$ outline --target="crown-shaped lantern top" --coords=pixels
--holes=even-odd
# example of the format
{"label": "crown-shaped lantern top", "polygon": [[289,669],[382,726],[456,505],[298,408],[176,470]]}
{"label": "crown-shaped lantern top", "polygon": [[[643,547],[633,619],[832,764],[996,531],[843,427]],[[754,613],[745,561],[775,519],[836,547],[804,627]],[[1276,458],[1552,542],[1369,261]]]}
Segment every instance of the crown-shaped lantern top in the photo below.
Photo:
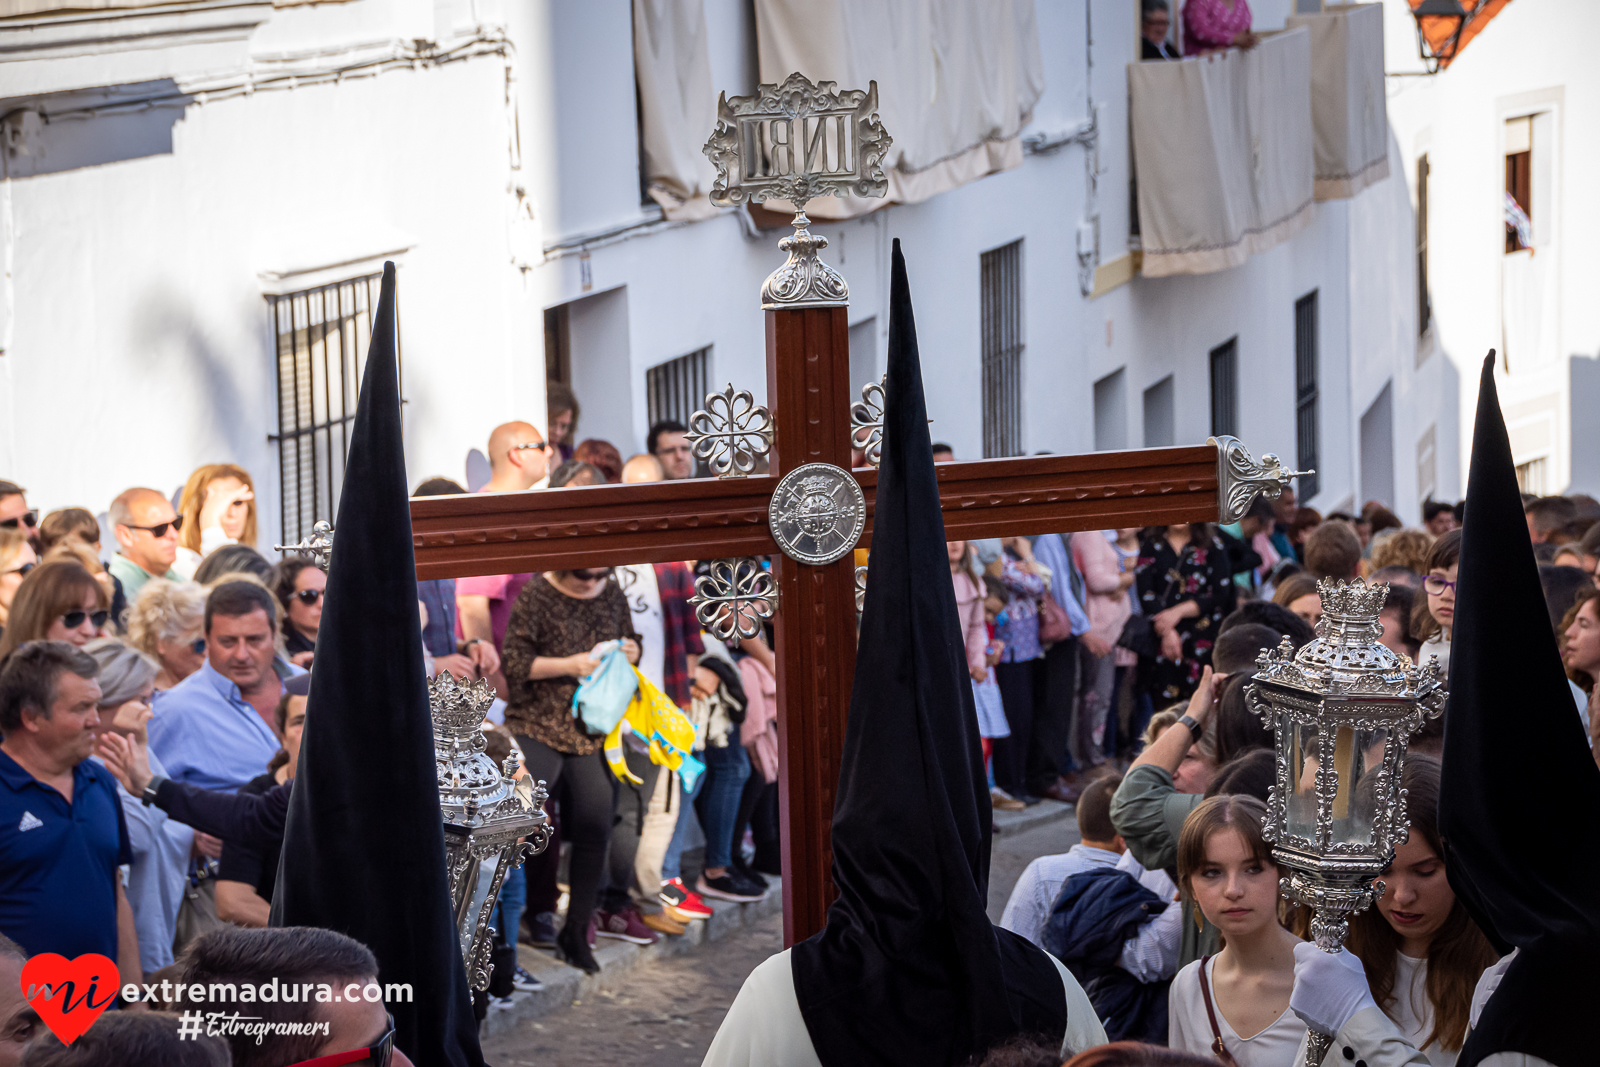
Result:
{"label": "crown-shaped lantern top", "polygon": [[484,679],[462,685],[448,672],[443,672],[429,683],[431,712],[435,740],[437,777],[443,818],[446,822],[472,827],[492,821],[498,807],[514,794],[514,784],[509,776],[513,763],[502,773],[487,755],[482,724],[494,699]]}
{"label": "crown-shaped lantern top", "polygon": [[1295,652],[1287,637],[1276,650],[1263,650],[1259,657],[1257,679],[1324,696],[1356,696],[1389,697],[1408,701],[1443,702],[1443,677],[1436,657],[1430,657],[1427,666],[1420,667],[1378,642],[1384,631],[1379,618],[1390,588],[1386,583],[1367,584],[1359,579],[1349,580],[1320,579],[1317,586],[1324,614],[1316,626],[1316,638]]}

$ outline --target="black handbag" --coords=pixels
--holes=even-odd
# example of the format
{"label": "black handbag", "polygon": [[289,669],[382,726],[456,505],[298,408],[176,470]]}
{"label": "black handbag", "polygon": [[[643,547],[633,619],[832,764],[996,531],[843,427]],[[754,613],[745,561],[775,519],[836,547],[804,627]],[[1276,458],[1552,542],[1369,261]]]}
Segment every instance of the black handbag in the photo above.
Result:
{"label": "black handbag", "polygon": [[1143,658],[1154,659],[1161,654],[1160,639],[1156,634],[1151,616],[1135,613],[1128,618],[1115,644],[1131,651]]}

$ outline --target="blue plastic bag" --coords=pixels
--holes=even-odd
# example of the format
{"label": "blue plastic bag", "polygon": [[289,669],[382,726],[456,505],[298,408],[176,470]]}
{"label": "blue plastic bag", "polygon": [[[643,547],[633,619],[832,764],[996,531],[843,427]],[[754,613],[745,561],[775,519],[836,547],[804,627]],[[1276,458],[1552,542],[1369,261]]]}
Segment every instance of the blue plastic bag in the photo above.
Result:
{"label": "blue plastic bag", "polygon": [[610,734],[626,713],[638,686],[637,676],[622,650],[620,642],[608,642],[606,651],[602,653],[600,664],[593,673],[582,680],[573,698],[573,712],[591,734],[602,736]]}

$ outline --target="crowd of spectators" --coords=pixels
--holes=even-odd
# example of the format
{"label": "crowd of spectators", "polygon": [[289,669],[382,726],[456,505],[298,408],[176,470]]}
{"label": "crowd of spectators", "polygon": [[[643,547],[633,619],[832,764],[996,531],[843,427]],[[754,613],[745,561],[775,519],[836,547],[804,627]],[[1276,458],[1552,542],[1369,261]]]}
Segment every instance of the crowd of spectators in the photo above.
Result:
{"label": "crowd of spectators", "polygon": [[[1261,648],[1309,641],[1320,618],[1319,579],[1386,581],[1383,642],[1400,655],[1449,663],[1462,508],[1428,500],[1419,527],[1408,528],[1382,503],[1322,515],[1287,492],[1228,525],[1198,523],[949,543],[950,568],[994,809],[1014,812],[1048,800],[1076,805],[1081,844],[1033,863],[1018,882],[1001,923],[1055,953],[1087,982],[1111,1034],[1206,1052],[1220,1039],[1242,1065],[1276,1063],[1304,1029],[1286,1009],[1293,968],[1273,946],[1304,933],[1304,916],[1278,898],[1275,869],[1259,837],[1259,807],[1273,781],[1272,738],[1246,706],[1244,690]],[[140,486],[116,495],[101,518],[84,506],[39,513],[19,484],[0,480],[0,865],[0,955],[99,952],[115,960],[124,983],[278,958],[284,936],[341,974],[371,973],[359,949],[310,932],[267,931],[280,840],[219,840],[149,804],[117,755],[138,746],[154,776],[217,793],[264,793],[293,786],[327,578],[315,561],[290,554],[273,564],[259,552],[253,480],[236,465],[201,466],[173,498]],[[698,563],[690,561],[418,582],[427,673],[486,680],[497,698],[486,726],[489,750],[550,785],[553,845],[506,878],[494,920],[503,962],[487,1010],[540,983],[505,953],[520,940],[594,973],[597,938],[648,944],[711,916],[710,900],[760,901],[778,872],[776,670],[769,634],[728,647],[702,631],[689,605]],[[1386,897],[1352,932],[1379,1003],[1450,1063],[1464,1033],[1464,997],[1493,952],[1449,892],[1431,811],[1442,723],[1416,738],[1406,776],[1415,833],[1397,857]],[[506,422],[488,434],[489,478],[478,492],[541,492],[702,476],[682,423],[651,426],[646,451],[625,460],[608,441],[576,438],[577,400],[553,387],[547,438],[530,422]],[[1600,502],[1580,495],[1526,499],[1527,521],[1578,714],[1586,723],[1600,668]],[[633,744],[623,754],[634,781],[619,781],[572,708],[574,692],[611,641],[695,723],[702,774],[690,788]],[[467,492],[448,478],[418,484],[417,496]],[[132,1040],[160,1043],[168,1030],[123,1022]]]}

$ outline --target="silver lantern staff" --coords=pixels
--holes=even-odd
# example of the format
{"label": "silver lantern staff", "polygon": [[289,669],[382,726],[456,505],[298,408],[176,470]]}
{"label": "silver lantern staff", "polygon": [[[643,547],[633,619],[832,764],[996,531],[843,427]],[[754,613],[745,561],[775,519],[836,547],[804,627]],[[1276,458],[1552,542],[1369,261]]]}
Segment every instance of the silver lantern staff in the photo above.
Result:
{"label": "silver lantern staff", "polygon": [[[505,875],[527,857],[544,851],[551,837],[550,819],[542,807],[547,797],[545,782],[534,784],[528,776],[515,780],[515,756],[509,756],[501,769],[485,754],[486,742],[481,726],[494,699],[485,679],[462,685],[446,671],[430,682],[431,713],[435,738],[437,775],[446,848],[447,874],[465,967],[472,989],[487,989],[492,968],[488,958],[494,931],[489,925]],[[497,863],[481,905],[474,909],[481,863],[492,858]],[[507,931],[509,940],[515,944],[515,931]]]}
{"label": "silver lantern staff", "polygon": [[[1255,677],[1245,690],[1250,706],[1275,733],[1277,782],[1269,795],[1264,830],[1277,863],[1291,872],[1281,882],[1284,896],[1314,909],[1311,932],[1319,949],[1339,953],[1348,931],[1348,919],[1382,897],[1385,887],[1378,878],[1394,859],[1394,846],[1408,838],[1401,773],[1410,736],[1443,710],[1447,692],[1436,656],[1421,668],[1377,642],[1383,631],[1379,618],[1389,586],[1323,579],[1317,583],[1323,614],[1314,639],[1295,652],[1287,637],[1277,649],[1261,652]],[[1332,1040],[1314,1030],[1308,1037],[1306,1064],[1321,1064]]]}

